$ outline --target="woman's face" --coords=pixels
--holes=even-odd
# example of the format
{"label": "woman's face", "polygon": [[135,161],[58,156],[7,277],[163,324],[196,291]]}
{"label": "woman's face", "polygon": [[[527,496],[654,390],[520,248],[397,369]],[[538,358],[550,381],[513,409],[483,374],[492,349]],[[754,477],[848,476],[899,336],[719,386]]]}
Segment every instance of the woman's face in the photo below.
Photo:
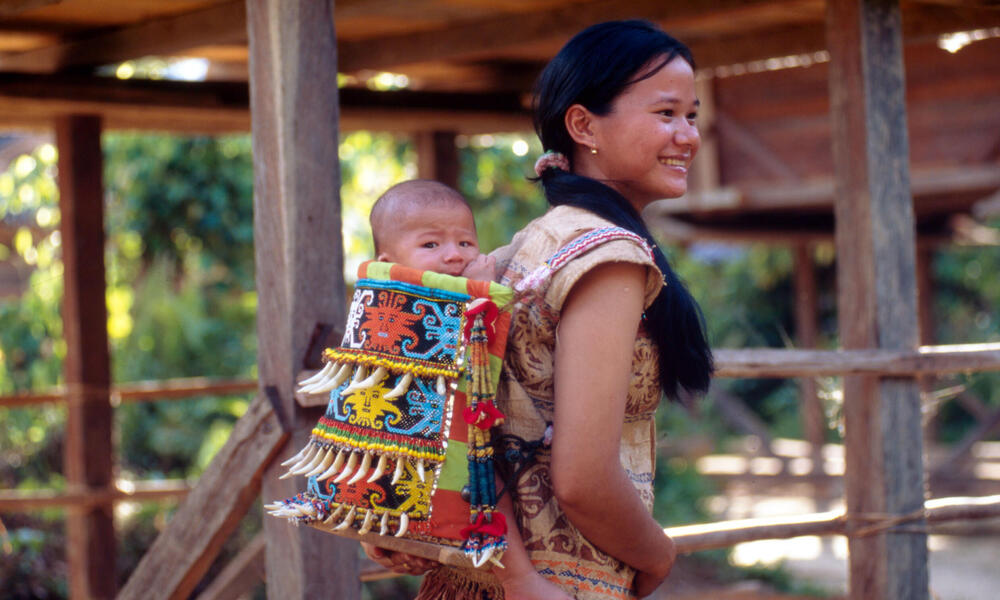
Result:
{"label": "woman's face", "polygon": [[692,160],[700,145],[700,137],[695,121],[698,106],[692,67],[682,58],[676,57],[652,75],[630,86],[614,100],[609,114],[602,116],[592,115],[593,142],[599,152],[592,155],[586,147],[578,148],[576,159],[577,172],[603,181],[618,191],[639,210],[654,200],[683,195],[687,189],[687,174]]}

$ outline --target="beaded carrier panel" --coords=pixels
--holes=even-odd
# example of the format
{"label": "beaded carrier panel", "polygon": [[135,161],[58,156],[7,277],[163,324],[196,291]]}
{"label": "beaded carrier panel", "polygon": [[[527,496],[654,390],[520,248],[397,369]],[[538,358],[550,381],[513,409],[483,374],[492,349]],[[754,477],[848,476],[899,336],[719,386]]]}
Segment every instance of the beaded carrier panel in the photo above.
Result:
{"label": "beaded carrier panel", "polygon": [[307,489],[293,497],[267,506],[273,515],[311,524],[322,523],[346,535],[373,533],[459,547],[476,568],[498,558],[506,546],[504,516],[495,511],[496,497],[491,429],[503,421],[493,402],[510,320],[511,290],[498,284],[416,270],[389,263],[369,262],[361,265],[342,344],[325,350],[323,370],[300,383],[300,393],[329,393],[330,400],[306,447],[285,463],[290,468],[285,476],[306,475]]}

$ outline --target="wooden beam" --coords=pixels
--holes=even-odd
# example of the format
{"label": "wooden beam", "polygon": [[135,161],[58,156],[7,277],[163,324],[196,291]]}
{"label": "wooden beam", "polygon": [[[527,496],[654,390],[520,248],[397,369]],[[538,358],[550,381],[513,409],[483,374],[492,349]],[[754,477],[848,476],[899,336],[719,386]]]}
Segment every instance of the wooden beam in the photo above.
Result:
{"label": "wooden beam", "polygon": [[[705,193],[692,193],[679,198],[659,200],[649,207],[654,213],[663,214],[695,212],[699,213],[819,208],[832,209],[835,196],[835,181],[826,177],[799,182],[729,187]],[[918,204],[921,197],[928,196],[967,193],[1000,188],[1000,169],[990,163],[955,167],[924,168],[913,172],[911,191]]]}
{"label": "wooden beam", "polygon": [[715,118],[717,131],[723,140],[742,152],[745,159],[757,165],[762,171],[780,179],[797,181],[801,178],[798,173],[771,148],[762,141],[744,126],[721,111],[717,111]]}
{"label": "wooden beam", "polygon": [[[910,351],[918,346],[915,277],[915,235],[910,186],[901,20],[898,0],[828,0],[827,39],[830,52],[830,96],[834,167],[837,179],[835,208],[838,279],[838,313],[841,342],[845,348]],[[853,535],[861,528],[854,517],[869,514],[908,514],[924,506],[924,481],[921,409],[918,383],[911,377],[883,378],[850,375],[844,379],[844,413],[849,561],[849,599],[928,599],[927,547],[925,534],[889,530],[866,536]]]}
{"label": "wooden beam", "polygon": [[184,480],[166,480],[158,481],[116,482],[114,487],[102,489],[71,492],[57,492],[49,490],[24,491],[18,490],[0,490],[0,512],[9,511],[25,511],[40,510],[53,507],[93,507],[119,502],[143,502],[182,498],[189,492],[190,486]]}
{"label": "wooden beam", "polygon": [[[815,265],[810,244],[797,244],[794,248],[794,293],[796,336],[797,345],[801,348],[811,349],[816,347],[819,335],[818,318],[817,313],[819,309]],[[804,438],[810,442],[814,459],[819,457],[822,446],[825,442],[827,428],[824,410],[818,392],[818,385],[814,377],[807,377],[799,379],[800,399],[800,415]],[[814,460],[814,466],[818,463]]]}
{"label": "wooden beam", "polygon": [[[257,381],[248,379],[180,378],[168,380],[126,383],[111,387],[109,400],[112,405],[122,401],[147,401],[157,399],[174,399],[195,396],[244,394],[258,389]],[[57,387],[52,389],[35,393],[22,393],[5,396],[0,396],[0,407],[26,406],[65,401],[67,396],[66,387]]]}
{"label": "wooden beam", "polygon": [[389,69],[403,65],[439,60],[457,60],[481,57],[486,53],[542,40],[556,40],[561,43],[586,26],[602,21],[640,17],[657,21],[668,31],[704,28],[707,24],[738,20],[763,4],[780,10],[781,5],[798,8],[804,3],[799,0],[768,1],[764,0],[721,0],[714,2],[665,3],[657,0],[636,0],[625,3],[614,0],[604,0],[577,4],[528,14],[514,14],[458,23],[450,22],[442,27],[418,33],[379,37],[375,39],[341,42],[338,47],[342,72],[352,72],[363,69]]}
{"label": "wooden beam", "polygon": [[[684,554],[702,550],[730,547],[739,543],[764,539],[785,539],[807,535],[842,535],[848,532],[849,513],[827,512],[791,517],[749,519],[665,528],[664,532],[672,538],[679,553]],[[911,518],[905,522],[911,525],[924,522],[937,524],[958,520],[980,520],[1000,517],[1000,496],[960,497],[935,499],[926,501],[920,518]],[[878,521],[868,521],[867,526],[878,525]]]}
{"label": "wooden beam", "polygon": [[[994,371],[1000,371],[1000,343],[924,346],[912,351],[884,349],[826,350],[800,349],[756,348],[733,349],[723,348],[712,349],[716,366],[715,376],[726,378],[777,378],[822,377],[845,375],[878,375],[900,377],[921,375]],[[311,395],[298,393],[295,399],[304,407],[327,406],[328,398],[322,394]],[[306,370],[299,373],[295,380],[301,380],[317,372]],[[984,407],[983,414],[988,414],[988,410]]]}
{"label": "wooden beam", "polygon": [[[700,69],[749,63],[771,58],[819,52],[827,49],[824,24],[820,22],[783,25],[756,30],[742,34],[700,38],[689,40],[689,45]],[[905,7],[903,18],[904,43],[921,43],[944,33],[1000,26],[1000,11],[980,7],[970,8],[950,8],[909,3]]]}
{"label": "wooden beam", "polygon": [[244,0],[236,0],[194,12],[153,20],[88,37],[11,55],[0,55],[0,71],[13,71],[51,73],[71,67],[94,66],[116,63],[152,55],[169,55],[200,46],[243,42],[246,38],[246,10]]}
{"label": "wooden beam", "polygon": [[42,7],[60,3],[62,0],[0,0],[0,17],[9,17]]}
{"label": "wooden beam", "polygon": [[265,560],[266,540],[263,533],[258,533],[226,566],[213,580],[211,584],[198,596],[196,600],[239,600],[249,595],[257,585],[265,580]]}
{"label": "wooden beam", "polygon": [[[133,80],[65,75],[0,74],[0,126],[14,128],[48,129],[55,115],[71,112],[84,112],[102,115],[105,129],[130,129],[214,133],[250,130],[249,93],[247,84],[228,82],[193,82]],[[357,89],[341,89],[340,93],[342,108],[341,119],[342,131],[375,130],[406,132],[434,130],[451,130],[466,134],[505,131],[525,131],[531,129],[530,115],[516,93],[457,93],[409,91],[379,92]]]}
{"label": "wooden beam", "polygon": [[949,7],[984,8],[990,8],[995,9],[1000,8],[1000,1],[996,0],[909,0],[915,4],[939,5]]}
{"label": "wooden beam", "polygon": [[[67,388],[67,418],[64,452],[64,470],[70,492],[82,492],[109,487],[112,483],[112,413],[109,401],[110,365],[105,294],[104,241],[101,125],[99,117],[72,115],[56,120],[56,141],[59,152],[60,226],[64,267],[63,330],[67,348],[64,363],[64,378]],[[115,579],[107,574],[115,572],[116,545],[111,502],[102,505],[73,507],[67,513],[67,559],[69,566],[70,596],[82,598],[113,598],[116,588]]]}
{"label": "wooden beam", "polygon": [[[316,324],[342,324],[346,316],[339,192],[337,54],[331,2],[308,0],[247,0],[250,56],[252,123],[254,162],[254,222],[257,288],[259,292],[258,337],[262,342],[258,355],[260,386],[272,394],[291,424],[293,441],[285,454],[290,455],[304,446],[322,410],[298,408],[293,397],[294,378],[303,365]],[[291,600],[328,597],[356,600],[360,597],[357,544],[307,527],[297,528],[280,519],[265,516],[267,597]],[[265,474],[262,494],[265,502],[288,498],[305,487],[302,478],[278,479],[285,469],[274,463]]]}
{"label": "wooden beam", "polygon": [[122,600],[186,599],[206,572],[224,543],[258,495],[264,470],[284,445],[289,436],[267,398],[262,395],[256,398],[247,411],[235,424],[227,442],[218,452],[193,489],[141,560],[118,597]]}
{"label": "wooden beam", "polygon": [[425,179],[435,180],[457,189],[459,180],[459,167],[458,152],[455,142],[456,134],[452,131],[439,131],[431,131],[417,132],[414,136],[414,142],[417,150],[418,176]]}
{"label": "wooden beam", "polygon": [[765,348],[741,349],[713,349],[717,367],[715,375],[721,377],[791,378],[808,376],[873,375],[904,377],[922,374],[940,374],[1000,370],[1000,343],[991,344],[930,346],[921,347],[915,351],[880,349],[826,350],[796,350]]}

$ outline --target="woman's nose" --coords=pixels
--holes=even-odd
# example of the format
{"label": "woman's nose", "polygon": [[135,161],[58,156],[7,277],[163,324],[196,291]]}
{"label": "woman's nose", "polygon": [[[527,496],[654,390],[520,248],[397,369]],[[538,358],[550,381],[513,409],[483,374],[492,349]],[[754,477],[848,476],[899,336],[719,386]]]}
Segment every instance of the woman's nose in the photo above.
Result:
{"label": "woman's nose", "polygon": [[682,120],[675,134],[675,139],[678,144],[691,146],[697,148],[700,142],[700,133],[696,125],[686,120]]}

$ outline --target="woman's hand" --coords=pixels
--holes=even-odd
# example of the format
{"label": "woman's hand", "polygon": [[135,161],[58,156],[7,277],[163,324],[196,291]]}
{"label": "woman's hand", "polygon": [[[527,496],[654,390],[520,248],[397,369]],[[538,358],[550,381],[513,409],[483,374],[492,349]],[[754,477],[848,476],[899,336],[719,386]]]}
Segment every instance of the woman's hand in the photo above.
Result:
{"label": "woman's hand", "polygon": [[376,563],[396,573],[414,575],[421,575],[441,565],[438,562],[420,557],[399,552],[390,551],[365,542],[360,543],[366,555]]}

